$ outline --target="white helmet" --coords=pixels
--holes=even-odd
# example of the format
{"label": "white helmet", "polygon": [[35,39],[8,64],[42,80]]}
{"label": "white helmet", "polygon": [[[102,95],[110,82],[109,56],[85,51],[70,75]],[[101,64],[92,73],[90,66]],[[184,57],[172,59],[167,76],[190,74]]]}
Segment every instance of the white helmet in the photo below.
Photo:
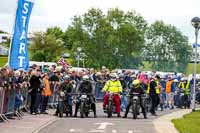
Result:
{"label": "white helmet", "polygon": [[69,75],[65,75],[63,79],[66,80],[70,80],[71,79]]}
{"label": "white helmet", "polygon": [[174,79],[174,82],[178,82],[178,80],[176,79]]}
{"label": "white helmet", "polygon": [[111,73],[110,75],[110,79],[114,81],[115,79],[116,81],[118,77],[116,73]]}
{"label": "white helmet", "polygon": [[134,73],[133,75],[132,73],[131,78],[136,78],[137,77]]}
{"label": "white helmet", "polygon": [[184,78],[181,78],[181,81],[184,81]]}
{"label": "white helmet", "polygon": [[89,80],[89,76],[87,75],[85,75],[81,78],[85,81]]}
{"label": "white helmet", "polygon": [[115,73],[111,73],[110,76],[110,78],[117,78],[117,74]]}

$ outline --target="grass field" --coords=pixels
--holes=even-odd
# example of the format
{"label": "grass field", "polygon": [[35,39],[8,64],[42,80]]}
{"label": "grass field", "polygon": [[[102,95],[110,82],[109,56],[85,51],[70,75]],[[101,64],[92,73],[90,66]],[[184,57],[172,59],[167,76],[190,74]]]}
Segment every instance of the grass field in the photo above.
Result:
{"label": "grass field", "polygon": [[7,62],[8,61],[8,57],[0,56],[0,67],[4,66]]}
{"label": "grass field", "polygon": [[[186,70],[186,74],[190,74],[193,73],[194,68],[194,64],[190,63],[189,62],[187,69]],[[197,64],[197,73],[199,73],[200,75],[200,64]]]}
{"label": "grass field", "polygon": [[199,110],[195,112],[192,112],[191,114],[185,115],[183,118],[179,119],[175,119],[171,121],[174,123],[174,124],[177,130],[181,133],[199,133],[200,131],[200,110]]}

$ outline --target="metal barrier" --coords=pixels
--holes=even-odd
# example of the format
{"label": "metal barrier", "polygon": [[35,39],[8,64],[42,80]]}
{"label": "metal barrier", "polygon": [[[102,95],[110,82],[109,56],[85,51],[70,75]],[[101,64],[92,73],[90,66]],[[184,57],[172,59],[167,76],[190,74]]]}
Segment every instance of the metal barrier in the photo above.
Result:
{"label": "metal barrier", "polygon": [[95,94],[96,100],[103,100],[103,98],[105,94],[106,93],[102,92],[101,91],[104,86],[104,84],[100,82],[96,82],[95,84],[94,82],[95,88]]}
{"label": "metal barrier", "polygon": [[58,100],[57,89],[58,85],[54,82],[53,81],[50,85],[50,87],[52,94],[49,98],[48,105],[48,106],[52,108],[56,108],[57,106],[56,105],[58,104],[57,100],[58,102],[57,98]]}
{"label": "metal barrier", "polygon": [[5,108],[4,110],[5,107],[4,105],[5,93],[5,88],[4,87],[0,87],[0,118],[4,121],[8,121],[8,120],[5,115],[4,112]]}
{"label": "metal barrier", "polygon": [[21,110],[26,108],[27,106],[28,92],[28,88],[20,87],[17,85],[10,85],[8,86],[0,87],[0,119],[4,121],[4,122],[9,120],[7,119],[10,118],[14,116],[15,115],[19,118],[17,119],[21,119],[23,114]]}
{"label": "metal barrier", "polygon": [[[28,86],[23,84],[21,85],[16,84],[17,87],[12,87],[12,85],[4,87],[0,87],[0,119],[2,119],[4,121],[8,121],[7,117],[13,117],[14,115],[21,119],[23,115],[22,110],[24,110],[28,112],[30,105],[30,101],[31,101],[29,93]],[[50,86],[52,93],[53,94],[49,97],[48,106],[49,106],[53,108],[56,108],[58,103],[58,96],[57,92],[58,86],[55,82],[52,82]],[[96,99],[99,100],[103,100],[104,92],[101,92],[103,85],[101,82],[93,82],[92,85],[94,87]],[[75,87],[78,88],[78,85]]]}

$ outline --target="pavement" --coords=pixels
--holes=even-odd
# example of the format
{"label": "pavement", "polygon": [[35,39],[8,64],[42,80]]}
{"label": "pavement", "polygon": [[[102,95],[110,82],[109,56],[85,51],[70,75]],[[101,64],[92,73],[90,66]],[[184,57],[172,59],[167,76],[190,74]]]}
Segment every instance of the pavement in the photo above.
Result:
{"label": "pavement", "polygon": [[49,115],[39,114],[41,115],[31,115],[27,113],[24,113],[24,115],[20,121],[18,118],[13,119],[9,119],[9,122],[4,122],[6,123],[1,122],[0,125],[0,133],[35,133],[39,130],[53,122],[57,120],[57,118],[53,116],[53,110],[50,110],[48,111]]}
{"label": "pavement", "polygon": [[103,113],[102,108],[102,104],[97,103],[97,110],[98,118],[93,118],[93,113],[89,114],[89,118],[85,118],[81,119],[81,118],[66,117],[60,118],[53,116],[54,110],[49,110],[49,115],[39,115],[33,116],[26,113],[22,120],[14,119],[16,120],[10,120],[9,123],[0,123],[0,132],[3,133],[170,133],[178,133],[172,131],[176,130],[171,122],[171,118],[176,118],[190,112],[189,110],[180,110],[181,114],[178,110],[173,110],[157,111],[158,115],[157,117],[148,114],[148,119],[143,119],[142,113],[137,120],[132,119],[132,115],[129,114],[127,119],[117,118],[115,114],[112,118],[107,118],[107,115]]}
{"label": "pavement", "polygon": [[173,119],[177,119],[183,117],[183,116],[192,112],[192,109],[184,109],[182,110],[176,111],[166,115],[160,117],[154,120],[153,119],[153,124],[157,133],[179,133],[177,129],[175,128],[173,123],[170,121]]}

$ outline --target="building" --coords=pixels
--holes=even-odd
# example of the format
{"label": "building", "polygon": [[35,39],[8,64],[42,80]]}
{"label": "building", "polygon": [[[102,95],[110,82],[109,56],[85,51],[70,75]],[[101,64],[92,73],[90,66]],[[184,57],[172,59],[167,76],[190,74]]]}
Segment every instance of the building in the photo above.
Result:
{"label": "building", "polygon": [[7,56],[9,53],[9,49],[1,45],[0,46],[0,55]]}
{"label": "building", "polygon": [[0,33],[0,45],[2,43],[6,43],[10,37],[10,35],[5,33]]}

